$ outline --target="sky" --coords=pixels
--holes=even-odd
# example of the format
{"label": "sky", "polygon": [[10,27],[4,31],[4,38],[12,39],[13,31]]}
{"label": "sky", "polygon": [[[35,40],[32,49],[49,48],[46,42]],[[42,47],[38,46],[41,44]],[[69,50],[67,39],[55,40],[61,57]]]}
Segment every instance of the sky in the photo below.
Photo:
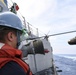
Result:
{"label": "sky", "polygon": [[[70,31],[76,30],[76,0],[7,0],[11,3],[10,1],[16,2],[19,6],[20,9],[19,10],[22,16],[24,16],[27,22],[28,22],[33,26],[37,28],[42,32],[43,32],[43,35],[47,34],[48,35],[59,33]],[[76,54],[76,45],[69,45],[68,42],[70,39],[76,36],[76,33],[70,33],[68,34],[61,35],[55,36],[53,36],[49,37],[49,40],[51,45],[53,49],[53,53],[56,54]]]}

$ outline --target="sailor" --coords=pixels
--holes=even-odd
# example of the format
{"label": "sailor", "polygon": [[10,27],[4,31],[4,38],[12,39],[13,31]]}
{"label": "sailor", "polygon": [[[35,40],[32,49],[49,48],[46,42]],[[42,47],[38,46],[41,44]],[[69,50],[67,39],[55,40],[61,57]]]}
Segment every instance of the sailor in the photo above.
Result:
{"label": "sailor", "polygon": [[15,14],[11,12],[2,12],[4,13],[0,13],[0,75],[32,75],[32,72],[31,72],[29,67],[27,63],[22,60],[22,54],[21,50],[18,50],[18,46],[20,45],[20,37],[22,33],[22,23],[18,16]]}

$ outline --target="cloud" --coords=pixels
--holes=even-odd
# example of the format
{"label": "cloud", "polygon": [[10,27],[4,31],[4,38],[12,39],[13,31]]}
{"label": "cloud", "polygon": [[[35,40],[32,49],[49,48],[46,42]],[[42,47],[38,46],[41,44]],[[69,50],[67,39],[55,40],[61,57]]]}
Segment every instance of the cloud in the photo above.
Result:
{"label": "cloud", "polygon": [[[20,7],[20,11],[25,18],[26,20],[27,21],[35,27],[42,31],[41,33],[43,33],[42,35],[44,35],[44,33],[46,34],[50,31],[49,35],[50,34],[59,33],[68,31],[73,30],[75,30],[76,28],[76,0],[21,0],[23,1],[19,0],[12,0],[18,3]],[[67,53],[72,51],[68,51],[72,49],[70,48],[73,48],[68,46],[66,41],[67,41],[74,36],[76,35],[74,34],[68,34],[68,36],[63,35],[62,37],[58,36],[60,37],[57,36],[53,37],[50,38],[53,46],[56,53],[66,53],[66,49],[67,49]]]}
{"label": "cloud", "polygon": [[[47,9],[49,9],[50,8],[50,10],[53,10],[55,4],[55,0],[32,0],[32,1],[31,0],[27,0],[27,1],[26,0],[22,1],[22,3],[20,4],[20,1],[16,0],[19,3],[20,6],[22,6],[20,7],[21,8],[20,10],[21,10],[22,14],[26,17],[30,19],[30,18],[36,18],[39,17],[42,14],[47,11]],[[31,17],[29,18],[29,17]],[[24,6],[24,7],[23,6]]]}

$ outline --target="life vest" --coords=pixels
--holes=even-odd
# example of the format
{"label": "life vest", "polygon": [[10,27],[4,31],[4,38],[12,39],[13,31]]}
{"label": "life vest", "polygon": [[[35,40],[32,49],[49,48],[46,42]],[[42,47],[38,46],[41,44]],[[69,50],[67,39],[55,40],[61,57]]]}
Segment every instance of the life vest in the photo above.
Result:
{"label": "life vest", "polygon": [[15,49],[8,45],[6,45],[2,43],[0,43],[0,69],[7,63],[11,61],[14,61],[18,63],[24,70],[27,74],[28,75],[32,75],[32,71],[31,73],[29,66],[28,67],[27,63],[24,62],[21,58],[22,58],[22,54],[21,50]]}

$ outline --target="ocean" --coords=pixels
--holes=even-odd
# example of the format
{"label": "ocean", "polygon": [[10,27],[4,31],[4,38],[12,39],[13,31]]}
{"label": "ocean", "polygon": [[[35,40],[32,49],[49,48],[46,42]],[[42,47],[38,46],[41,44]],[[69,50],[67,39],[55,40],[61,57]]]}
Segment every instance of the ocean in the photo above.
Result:
{"label": "ocean", "polygon": [[76,75],[76,55],[74,54],[56,54],[58,55],[54,55],[54,61],[57,68],[57,70],[61,70],[63,71],[58,74],[63,75]]}

